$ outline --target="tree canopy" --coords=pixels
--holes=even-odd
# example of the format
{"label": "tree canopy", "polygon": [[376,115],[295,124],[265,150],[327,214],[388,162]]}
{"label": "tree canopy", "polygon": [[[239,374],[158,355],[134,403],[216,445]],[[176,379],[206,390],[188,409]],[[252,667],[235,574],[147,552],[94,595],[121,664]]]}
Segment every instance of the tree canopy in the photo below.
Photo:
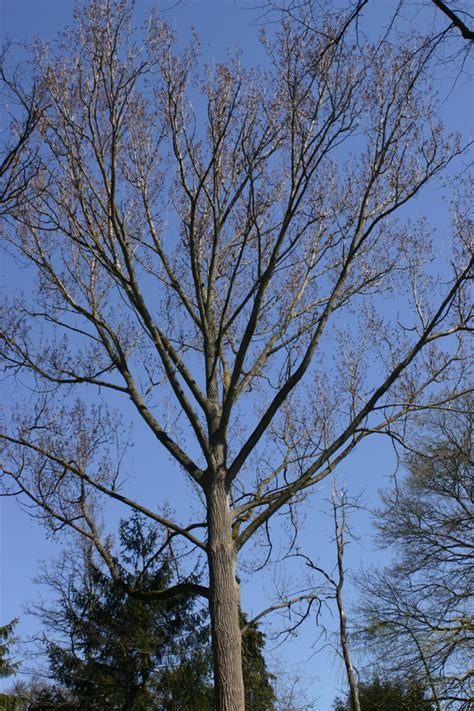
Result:
{"label": "tree canopy", "polygon": [[[289,15],[263,38],[267,62],[257,70],[246,68],[237,56],[205,66],[197,37],[184,49],[170,26],[153,11],[139,31],[133,25],[131,0],[91,0],[78,7],[73,24],[47,46],[37,43],[31,48],[31,91],[14,86],[27,120],[13,116],[0,176],[2,205],[1,242],[9,259],[27,268],[32,287],[7,295],[0,308],[0,360],[5,373],[15,381],[15,399],[7,403],[0,425],[3,492],[24,499],[52,531],[71,528],[87,540],[129,595],[144,593],[158,602],[188,593],[208,601],[217,710],[240,711],[244,708],[238,567],[251,542],[266,536],[270,550],[283,516],[294,531],[300,502],[369,436],[403,437],[408,419],[423,407],[440,407],[461,394],[469,377],[465,338],[473,323],[467,282],[472,278],[471,226],[464,179],[452,196],[452,225],[445,237],[451,248],[439,250],[429,221],[410,219],[409,205],[432,181],[452,170],[467,147],[461,135],[446,133],[438,116],[439,101],[433,81],[433,40],[414,32],[410,39],[392,23],[375,38],[360,32],[363,3],[312,3],[314,26]],[[170,585],[146,591],[134,588],[110,553],[102,511],[113,504],[139,512],[163,528],[168,544],[179,538],[187,550]],[[140,434],[142,455],[136,466],[127,456],[132,424]],[[159,486],[173,481],[177,512],[169,515]],[[287,607],[315,600],[312,589],[285,600]],[[194,496],[192,507],[181,506],[183,490]],[[0,80],[11,91],[4,59]],[[132,485],[131,468],[144,486]],[[206,571],[197,582],[194,570]]]}
{"label": "tree canopy", "polygon": [[362,631],[365,642],[372,646],[378,664],[395,674],[413,672],[437,707],[469,709],[474,696],[472,660],[474,652],[473,588],[474,572],[472,553],[473,547],[474,516],[473,406],[472,397],[467,397],[451,408],[422,416],[419,421],[418,444],[406,458],[407,476],[394,489],[383,494],[384,509],[378,512],[376,522],[382,543],[395,548],[395,562],[382,572],[367,576],[362,584],[364,625]]}

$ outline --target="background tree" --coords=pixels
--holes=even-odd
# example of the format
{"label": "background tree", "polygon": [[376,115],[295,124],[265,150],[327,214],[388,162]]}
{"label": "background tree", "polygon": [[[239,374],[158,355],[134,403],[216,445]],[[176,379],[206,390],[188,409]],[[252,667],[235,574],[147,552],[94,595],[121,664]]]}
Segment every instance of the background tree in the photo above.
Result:
{"label": "background tree", "polygon": [[361,711],[361,705],[359,696],[359,687],[352,662],[350,650],[347,618],[343,595],[345,577],[344,554],[346,542],[345,538],[347,530],[347,494],[343,489],[337,497],[336,484],[334,480],[332,499],[336,549],[337,549],[337,563],[338,577],[336,582],[328,576],[327,580],[334,585],[339,621],[339,628],[340,644],[347,675],[353,711]]}
{"label": "background tree", "polygon": [[[46,566],[39,580],[53,591],[55,600],[47,605],[38,606],[31,611],[40,618],[45,628],[41,643],[47,653],[51,677],[69,690],[81,709],[198,709],[211,708],[211,658],[208,627],[205,623],[205,614],[195,610],[195,598],[183,595],[164,600],[150,600],[129,596],[124,586],[106,574],[94,559],[93,548],[83,543],[81,549],[65,552],[54,567]],[[157,532],[136,515],[120,525],[120,552],[116,561],[125,582],[144,593],[167,588],[172,577],[172,561],[158,540]]]}
{"label": "background tree", "polygon": [[[8,677],[17,673],[19,662],[11,660],[11,648],[17,640],[14,635],[14,630],[19,620],[15,619],[9,623],[0,627],[0,678]],[[17,705],[17,701],[8,694],[0,693],[0,707],[6,711],[16,711]]]}
{"label": "background tree", "polygon": [[472,614],[474,569],[473,564],[474,531],[473,402],[471,397],[459,402],[459,406],[422,416],[418,447],[410,452],[406,460],[408,476],[392,490],[383,494],[384,509],[377,514],[376,524],[379,530],[381,544],[395,547],[396,557],[393,565],[369,577],[363,585],[364,644],[374,651],[377,666],[393,674],[414,673],[437,708],[470,709],[474,696],[472,660],[474,652],[474,620]]}
{"label": "background tree", "polygon": [[68,691],[57,685],[53,685],[43,679],[36,678],[28,681],[16,681],[4,697],[0,697],[6,707],[1,707],[3,711],[49,711],[52,709],[60,709],[63,711],[80,711],[80,706]]}
{"label": "background tree", "polygon": [[[172,559],[179,553],[169,551],[166,544],[158,545],[158,533],[140,517],[135,515],[120,525],[120,551],[115,564],[122,569],[121,580],[116,582],[95,562],[92,547],[83,544],[81,550],[66,551],[53,567],[48,563],[38,581],[54,592],[54,600],[31,610],[45,626],[41,642],[49,660],[49,675],[67,695],[60,703],[65,703],[69,691],[69,701],[82,709],[147,709],[203,711],[214,709],[211,678],[212,658],[206,612],[195,610],[195,597],[183,595],[163,601],[129,596],[121,581],[126,580],[128,585],[145,593],[166,588],[172,576]],[[274,696],[264,658],[264,637],[255,625],[250,625],[243,637],[243,671],[247,708],[272,711]],[[47,702],[46,691],[52,708],[56,689],[50,686],[39,694],[33,693],[36,704]],[[243,616],[242,625],[248,622]]]}
{"label": "background tree", "polygon": [[271,682],[275,677],[268,672],[264,654],[265,637],[255,623],[249,625],[246,616],[241,614],[241,625],[246,628],[242,636],[242,661],[245,692],[245,709],[258,709],[264,711],[274,711],[276,698]]}
{"label": "background tree", "polygon": [[[189,554],[205,560],[208,574],[199,585],[189,575],[197,564],[184,557],[178,582],[165,590],[140,591],[123,582],[129,594],[165,599],[188,592],[209,600],[217,710],[244,709],[237,555],[257,533],[277,530],[277,513],[293,514],[304,493],[325,477],[369,435],[395,431],[412,411],[459,394],[468,368],[462,337],[471,320],[466,287],[472,268],[467,210],[454,207],[453,254],[449,263],[430,265],[431,236],[426,226],[404,222],[402,209],[463,150],[458,139],[444,136],[430,84],[431,47],[426,44],[356,41],[352,11],[328,10],[318,18],[322,32],[286,21],[267,43],[268,65],[257,77],[234,60],[199,71],[198,44],[177,53],[172,30],[152,15],[138,44],[130,23],[131,4],[125,0],[94,0],[76,14],[76,24],[49,50],[37,48],[36,63],[45,106],[34,137],[41,143],[42,167],[20,205],[13,205],[1,230],[7,250],[29,265],[37,280],[30,293],[3,307],[0,355],[5,369],[28,387],[28,403],[7,410],[1,436],[4,489],[25,496],[53,529],[69,526],[92,542],[117,581],[121,573],[103,538],[97,494],[141,512],[189,545]],[[120,418],[112,409],[122,403],[122,417],[139,423],[175,463],[171,469],[147,454],[141,465],[156,477],[188,478],[196,492],[197,515],[166,516],[162,505],[119,482],[125,446]],[[440,382],[452,385],[453,394],[441,393]],[[404,318],[392,306],[398,294]]]}
{"label": "background tree", "polygon": [[326,601],[335,600],[338,620],[337,642],[335,646],[336,651],[343,661],[348,682],[351,707],[352,711],[361,711],[357,674],[353,664],[350,641],[350,622],[347,618],[346,607],[344,596],[344,588],[346,580],[346,570],[344,558],[347,544],[347,537],[353,537],[348,525],[348,508],[359,508],[358,502],[349,500],[347,492],[344,488],[337,491],[336,486],[336,479],[334,479],[332,490],[332,514],[334,530],[334,539],[336,555],[335,573],[329,573],[305,554],[300,553],[296,554],[303,558],[307,566],[321,576],[325,583],[325,587],[321,589],[321,597]]}
{"label": "background tree", "polygon": [[7,677],[16,673],[18,667],[18,663],[12,660],[10,656],[12,646],[16,641],[14,634],[14,630],[19,620],[15,619],[9,623],[0,627],[0,677]]}
{"label": "background tree", "polygon": [[[359,697],[361,711],[433,711],[434,707],[425,697],[424,687],[415,681],[394,679],[386,680],[376,676],[370,681],[359,683]],[[339,698],[334,701],[334,711],[355,711],[350,692],[345,700]]]}

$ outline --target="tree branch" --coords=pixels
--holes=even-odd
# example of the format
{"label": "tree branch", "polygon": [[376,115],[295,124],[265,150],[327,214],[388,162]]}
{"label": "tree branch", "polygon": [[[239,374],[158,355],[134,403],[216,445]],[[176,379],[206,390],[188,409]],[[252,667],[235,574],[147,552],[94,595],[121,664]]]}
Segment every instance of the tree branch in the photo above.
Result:
{"label": "tree branch", "polygon": [[441,0],[432,0],[432,3],[440,9],[451,21],[454,27],[456,27],[460,32],[464,40],[474,41],[474,30],[469,28],[463,21],[446,3]]}

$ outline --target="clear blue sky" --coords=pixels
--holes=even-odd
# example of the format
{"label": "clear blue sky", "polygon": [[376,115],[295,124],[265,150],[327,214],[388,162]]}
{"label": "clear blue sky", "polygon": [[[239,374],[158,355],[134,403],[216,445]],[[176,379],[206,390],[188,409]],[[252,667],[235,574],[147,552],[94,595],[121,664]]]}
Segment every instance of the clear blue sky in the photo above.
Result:
{"label": "clear blue sky", "polygon": [[[20,633],[27,635],[34,624],[22,614],[22,606],[32,601],[37,593],[31,581],[39,559],[45,559],[57,550],[57,543],[45,538],[45,532],[12,500],[2,500],[0,504],[1,520],[1,596],[0,625],[17,616],[23,617]],[[237,46],[243,49],[243,61],[250,65],[263,61],[264,54],[258,43],[254,12],[244,9],[258,3],[247,0],[189,0],[175,5],[174,0],[158,1],[158,8],[171,8],[166,13],[180,36],[189,36],[190,27],[196,27],[201,36],[205,59],[224,59],[227,48]],[[300,635],[290,643],[271,652],[283,660],[287,669],[294,667],[304,676],[306,688],[320,701],[313,708],[328,711],[335,696],[345,685],[341,665],[329,650],[313,655],[312,644],[319,633],[314,621],[308,623]],[[71,21],[74,3],[70,0],[0,0],[0,17],[2,36],[23,40],[36,35],[42,38],[52,37],[56,31]],[[377,496],[377,489],[384,485],[393,470],[394,460],[390,446],[380,437],[362,448],[338,473],[338,483],[349,483],[351,494],[364,491],[365,500],[373,504]],[[306,504],[306,540],[314,555],[330,567],[333,557],[330,520],[321,511],[330,495],[330,483],[328,479]],[[347,563],[355,569],[374,558],[373,546],[368,536],[370,529],[367,513],[358,513],[354,519],[355,530],[363,537],[363,544],[350,548]],[[262,605],[262,590],[271,591],[271,580],[249,581],[243,588],[244,607],[255,615]],[[447,118],[453,125],[468,118],[466,95],[460,86],[446,105]],[[445,213],[439,212],[434,200],[429,198],[416,208],[429,214],[436,222],[445,223]],[[20,276],[11,272],[11,264],[4,261],[0,267],[1,288],[7,290]],[[137,17],[153,4],[147,0],[137,0]],[[380,2],[377,7],[371,9],[373,26],[379,21]],[[140,465],[140,445],[134,449],[135,464]],[[165,495],[172,501],[175,493],[171,486]],[[11,682],[3,681],[0,685],[4,688]],[[334,628],[334,620],[328,622]]]}

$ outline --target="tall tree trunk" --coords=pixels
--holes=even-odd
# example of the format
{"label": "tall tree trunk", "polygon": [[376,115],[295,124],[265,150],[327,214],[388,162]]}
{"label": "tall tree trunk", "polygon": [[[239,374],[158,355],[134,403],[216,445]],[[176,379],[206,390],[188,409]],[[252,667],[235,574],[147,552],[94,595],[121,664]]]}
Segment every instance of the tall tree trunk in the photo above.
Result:
{"label": "tall tree trunk", "polygon": [[241,638],[239,618],[240,590],[236,579],[235,562],[235,551],[232,538],[231,517],[228,494],[223,479],[219,478],[210,485],[206,493],[208,510],[208,554],[210,585],[210,609],[216,703],[216,711],[244,711],[245,707],[242,667]]}

